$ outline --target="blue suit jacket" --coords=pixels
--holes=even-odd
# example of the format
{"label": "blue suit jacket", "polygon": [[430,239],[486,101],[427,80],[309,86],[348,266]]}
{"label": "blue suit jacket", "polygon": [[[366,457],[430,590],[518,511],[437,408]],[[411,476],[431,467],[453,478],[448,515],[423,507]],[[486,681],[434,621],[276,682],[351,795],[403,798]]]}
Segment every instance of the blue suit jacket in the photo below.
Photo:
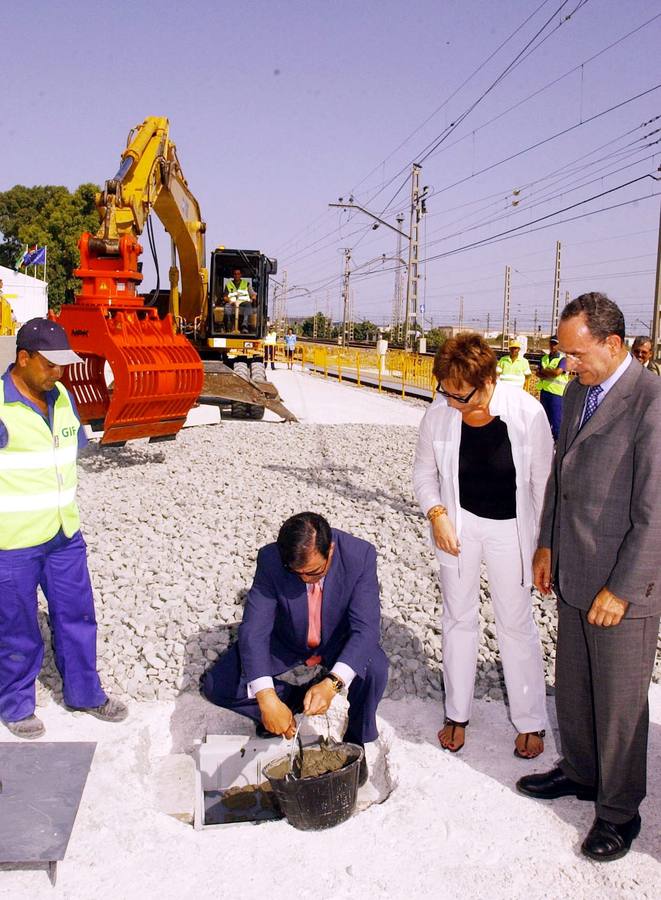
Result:
{"label": "blue suit jacket", "polygon": [[333,528],[334,553],[329,571],[324,580],[320,647],[311,650],[307,645],[308,621],[308,601],[306,585],[298,576],[284,569],[276,543],[272,543],[259,550],[253,584],[247,596],[243,619],[239,632],[239,649],[244,677],[249,682],[259,677],[277,675],[305,661],[312,653],[322,656],[324,665],[330,667],[339,661],[345,663],[360,676],[364,675],[368,662],[380,640],[380,602],[376,566],[376,551],[372,544]]}

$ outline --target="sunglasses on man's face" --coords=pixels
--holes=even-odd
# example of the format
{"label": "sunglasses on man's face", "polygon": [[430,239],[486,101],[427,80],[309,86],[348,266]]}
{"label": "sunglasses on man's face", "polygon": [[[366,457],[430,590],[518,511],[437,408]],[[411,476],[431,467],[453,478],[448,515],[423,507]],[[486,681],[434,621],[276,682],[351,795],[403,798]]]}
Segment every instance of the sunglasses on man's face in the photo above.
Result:
{"label": "sunglasses on man's face", "polygon": [[474,396],[478,389],[477,386],[465,396],[461,397],[451,393],[445,391],[440,384],[437,387],[437,392],[446,398],[453,400],[459,403],[464,404],[468,403]]}

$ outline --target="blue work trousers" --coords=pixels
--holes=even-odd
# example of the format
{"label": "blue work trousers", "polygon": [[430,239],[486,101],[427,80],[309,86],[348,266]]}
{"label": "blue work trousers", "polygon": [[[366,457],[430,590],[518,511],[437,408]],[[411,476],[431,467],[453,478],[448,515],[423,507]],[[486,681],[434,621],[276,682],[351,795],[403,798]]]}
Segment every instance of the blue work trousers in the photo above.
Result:
{"label": "blue work trousers", "polygon": [[80,531],[68,539],[61,530],[56,536],[46,543],[30,548],[0,551],[0,719],[10,722],[28,718],[35,711],[35,682],[43,664],[44,648],[38,621],[37,588],[39,584],[47,600],[56,662],[63,681],[64,702],[69,706],[82,708],[101,706],[106,700],[96,668],[96,624],[92,588],[87,565],[86,546]]}
{"label": "blue work trousers", "polygon": [[563,404],[563,396],[550,393],[550,392],[542,390],[540,393],[540,401],[546,413],[551,429],[554,441],[557,441],[562,418]]}

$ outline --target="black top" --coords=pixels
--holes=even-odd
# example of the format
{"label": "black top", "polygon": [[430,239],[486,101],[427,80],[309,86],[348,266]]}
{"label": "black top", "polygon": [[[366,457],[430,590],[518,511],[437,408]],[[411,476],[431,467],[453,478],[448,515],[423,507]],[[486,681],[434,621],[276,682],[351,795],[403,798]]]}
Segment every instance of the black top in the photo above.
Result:
{"label": "black top", "polygon": [[470,426],[462,422],[459,462],[459,486],[461,507],[480,517],[501,520],[516,518],[516,476],[511,447],[506,425],[499,417],[495,417],[489,424],[479,427]]}

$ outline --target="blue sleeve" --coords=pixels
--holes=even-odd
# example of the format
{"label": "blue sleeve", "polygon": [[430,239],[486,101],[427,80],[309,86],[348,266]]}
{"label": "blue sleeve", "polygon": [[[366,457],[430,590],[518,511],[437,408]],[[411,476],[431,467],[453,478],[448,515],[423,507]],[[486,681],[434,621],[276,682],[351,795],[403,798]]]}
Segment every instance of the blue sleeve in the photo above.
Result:
{"label": "blue sleeve", "polygon": [[8,433],[4,424],[0,419],[0,450],[7,446],[8,440]]}
{"label": "blue sleeve", "polygon": [[566,358],[562,357],[558,364],[557,368],[562,370],[566,372],[567,368],[566,363]]}

